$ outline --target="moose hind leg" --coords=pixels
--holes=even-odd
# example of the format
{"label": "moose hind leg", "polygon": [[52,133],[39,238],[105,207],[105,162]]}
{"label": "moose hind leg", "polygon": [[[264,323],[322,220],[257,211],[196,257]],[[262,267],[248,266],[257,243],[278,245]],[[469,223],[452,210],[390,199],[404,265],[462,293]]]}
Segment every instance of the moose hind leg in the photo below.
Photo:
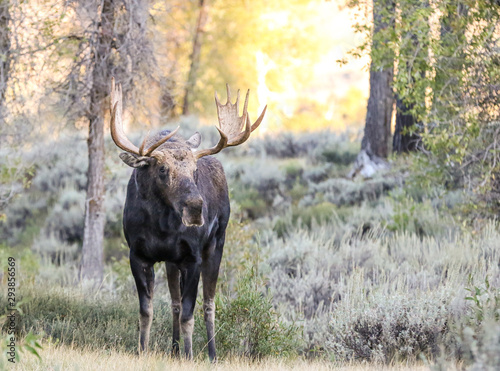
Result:
{"label": "moose hind leg", "polygon": [[153,304],[152,302],[154,290],[154,268],[152,263],[146,262],[138,258],[131,252],[130,259],[131,270],[135,280],[139,298],[140,310],[140,336],[139,340],[140,348],[140,352],[147,352],[148,347],[151,325],[153,317]]}
{"label": "moose hind leg", "polygon": [[208,352],[210,361],[215,362],[216,360],[215,331],[215,303],[214,301],[219,270],[222,254],[222,249],[217,249],[213,251],[212,255],[208,257],[203,261],[202,266],[203,298],[203,306],[204,318],[206,327],[208,344]]}
{"label": "moose hind leg", "polygon": [[192,359],[193,356],[192,351],[192,337],[194,326],[194,310],[196,302],[198,286],[200,275],[200,270],[198,264],[194,264],[188,268],[181,271],[182,287],[182,300],[181,298],[182,310],[180,323],[184,344],[184,354],[187,359]]}
{"label": "moose hind leg", "polygon": [[180,327],[180,315],[182,310],[181,301],[180,278],[180,272],[176,265],[171,263],[166,262],[166,267],[168,283],[169,290],[172,302],[171,306],[172,308],[173,325],[172,348],[172,355],[179,355]]}

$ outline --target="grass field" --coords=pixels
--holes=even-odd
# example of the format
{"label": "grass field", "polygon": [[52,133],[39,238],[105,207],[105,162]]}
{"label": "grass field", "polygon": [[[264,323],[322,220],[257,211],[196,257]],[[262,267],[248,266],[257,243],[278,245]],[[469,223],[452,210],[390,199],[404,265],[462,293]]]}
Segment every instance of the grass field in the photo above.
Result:
{"label": "grass field", "polygon": [[22,361],[11,369],[16,370],[36,371],[55,370],[76,370],[80,371],[111,370],[127,371],[154,370],[168,370],[189,371],[193,370],[238,371],[267,370],[271,371],[292,370],[315,370],[319,371],[326,370],[362,371],[366,370],[399,371],[413,370],[418,371],[428,370],[430,367],[420,364],[377,365],[369,364],[348,364],[342,365],[324,361],[307,361],[299,359],[292,360],[276,359],[270,358],[258,361],[252,361],[243,358],[221,361],[214,365],[206,361],[197,360],[193,361],[178,360],[159,354],[153,354],[141,357],[119,352],[100,351],[48,344],[40,353],[42,361],[33,356],[23,357]]}

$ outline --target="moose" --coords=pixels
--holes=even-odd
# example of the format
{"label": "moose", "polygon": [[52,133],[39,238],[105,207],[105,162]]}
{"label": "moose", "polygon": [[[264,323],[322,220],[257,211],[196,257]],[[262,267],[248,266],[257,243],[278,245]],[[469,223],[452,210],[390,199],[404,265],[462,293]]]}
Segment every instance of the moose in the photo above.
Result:
{"label": "moose", "polygon": [[215,316],[214,298],[230,212],[227,183],[222,165],[213,155],[228,147],[241,145],[262,122],[267,106],[253,125],[247,113],[249,90],[246,95],[242,116],[239,116],[239,90],[235,104],[231,103],[230,89],[227,84],[227,104],[221,104],[216,92],[215,97],[219,124],[218,131],[221,137],[215,146],[207,149],[197,149],[201,142],[201,135],[197,132],[186,140],[177,134],[179,127],[172,131],[164,130],[151,137],[146,136],[139,149],[125,136],[122,121],[122,86],[111,79],[111,111],[110,128],[112,139],[123,152],[119,156],[123,162],[134,169],[128,184],[123,219],[124,234],[130,250],[130,266],[137,288],[140,310],[139,352],[147,351],[153,314],[154,266],[156,262],[166,262],[168,286],[172,301],[173,326],[172,353],[178,356],[180,336],[182,332],[185,358],[192,358],[192,336],[194,325],[193,313],[201,274],[203,286],[203,311],[207,334],[209,360],[216,361],[214,320]]}

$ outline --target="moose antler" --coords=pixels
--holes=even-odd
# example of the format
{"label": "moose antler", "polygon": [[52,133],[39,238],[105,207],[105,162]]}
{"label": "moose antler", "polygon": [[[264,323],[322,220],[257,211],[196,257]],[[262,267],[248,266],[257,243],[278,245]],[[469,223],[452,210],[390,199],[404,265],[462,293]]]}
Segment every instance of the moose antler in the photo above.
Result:
{"label": "moose antler", "polygon": [[168,140],[177,133],[179,127],[178,127],[167,135],[156,142],[146,149],[145,150],[145,145],[149,136],[145,136],[140,148],[136,147],[126,136],[123,129],[122,116],[122,89],[121,84],[115,85],[115,80],[112,76],[111,83],[111,105],[110,109],[111,113],[110,127],[112,139],[118,147],[125,151],[141,156],[150,156],[157,148]]}
{"label": "moose antler", "polygon": [[215,126],[219,132],[220,136],[219,142],[213,148],[198,150],[194,152],[195,158],[200,158],[204,156],[216,154],[226,147],[236,146],[243,143],[249,138],[251,133],[259,126],[262,121],[266,111],[267,105],[264,108],[260,116],[252,126],[247,111],[250,90],[247,91],[242,116],[239,116],[239,96],[240,91],[238,89],[236,102],[232,105],[231,100],[230,88],[226,83],[227,93],[227,101],[225,105],[221,104],[218,97],[217,92],[215,92],[215,98],[219,123],[219,127]]}

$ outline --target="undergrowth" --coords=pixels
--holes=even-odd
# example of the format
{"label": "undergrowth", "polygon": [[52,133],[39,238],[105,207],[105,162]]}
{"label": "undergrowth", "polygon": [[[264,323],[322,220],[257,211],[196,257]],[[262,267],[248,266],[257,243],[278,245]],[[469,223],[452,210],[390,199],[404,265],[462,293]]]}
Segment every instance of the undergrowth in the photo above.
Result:
{"label": "undergrowth", "polygon": [[[226,170],[231,201],[232,217],[228,227],[216,298],[216,342],[220,359],[237,356],[250,358],[307,356],[347,362],[355,360],[389,363],[423,359],[444,369],[459,362],[470,369],[499,368],[499,341],[500,235],[497,221],[483,217],[470,220],[462,210],[473,209],[466,193],[438,185],[424,189],[411,184],[407,173],[409,158],[395,160],[391,171],[369,180],[350,180],[345,177],[359,146],[329,132],[298,136],[290,135],[256,140],[219,156]],[[128,250],[121,229],[121,216],[129,170],[116,157],[107,157],[106,242],[106,278],[99,292],[92,295],[75,286],[82,239],[83,196],[85,191],[85,160],[70,158],[75,151],[67,150],[83,145],[79,139],[63,138],[56,146],[35,148],[25,156],[46,159],[34,165],[30,188],[11,202],[0,220],[0,262],[13,255],[19,262],[19,293],[24,299],[18,327],[19,337],[33,333],[55,342],[83,348],[136,353],[138,338],[138,305],[128,260]],[[171,311],[163,265],[158,264],[150,345],[153,351],[168,352],[171,347]],[[206,332],[199,298],[195,317],[194,352],[201,360],[206,358]],[[5,298],[0,296],[0,308],[5,308]]]}

